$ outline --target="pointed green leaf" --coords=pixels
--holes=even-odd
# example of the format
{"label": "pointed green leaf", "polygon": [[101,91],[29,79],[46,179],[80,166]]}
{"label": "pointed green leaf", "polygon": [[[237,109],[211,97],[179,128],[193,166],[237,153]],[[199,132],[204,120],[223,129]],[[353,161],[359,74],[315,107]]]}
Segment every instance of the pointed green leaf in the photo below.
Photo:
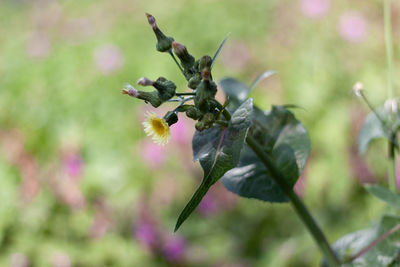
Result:
{"label": "pointed green leaf", "polygon": [[216,182],[229,170],[233,168],[238,164],[241,152],[248,129],[251,124],[251,120],[253,105],[252,98],[244,103],[234,112],[230,121],[228,127],[224,127],[216,126],[210,129],[195,133],[192,144],[195,161],[199,160],[204,172],[204,177],[201,184],[184,209],[181,213],[176,224],[175,232],[180,226],[196,208],[210,187]]}
{"label": "pointed green leaf", "polygon": [[275,71],[274,71],[268,70],[270,71],[267,71],[259,75],[253,82],[250,87],[249,93],[250,92],[260,83],[258,82],[260,82],[265,79],[273,75],[274,73],[275,75]]}
{"label": "pointed green leaf", "polygon": [[219,54],[228,38],[230,34],[229,32],[221,43],[217,50],[212,59],[211,69],[212,69],[217,57],[218,57]]}
{"label": "pointed green leaf", "polygon": [[400,210],[400,194],[395,193],[387,188],[383,187],[379,185],[365,185],[365,188],[372,194],[376,197],[385,202],[395,209]]}
{"label": "pointed green leaf", "polygon": [[[311,146],[307,132],[303,125],[299,122],[291,112],[283,107],[274,106],[271,112],[266,113],[255,107],[253,118],[255,128],[259,125],[262,130],[260,139],[265,151],[274,159],[276,165],[281,171],[287,179],[289,185],[294,186],[305,166]],[[239,163],[237,167],[227,172],[222,178],[222,182],[228,190],[243,197],[254,198],[265,201],[274,202],[285,202],[289,200],[271,176],[271,174],[250,148],[246,145],[242,151]]]}

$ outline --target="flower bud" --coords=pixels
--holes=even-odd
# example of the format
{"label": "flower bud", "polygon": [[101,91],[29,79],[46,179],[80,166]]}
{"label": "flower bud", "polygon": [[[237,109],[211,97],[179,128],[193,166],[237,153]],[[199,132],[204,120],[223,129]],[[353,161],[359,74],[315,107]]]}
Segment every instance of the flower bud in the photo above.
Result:
{"label": "flower bud", "polygon": [[397,113],[398,109],[398,104],[396,100],[394,99],[389,99],[385,101],[384,106],[385,109],[387,113],[392,115]]}
{"label": "flower bud", "polygon": [[172,111],[168,111],[170,112],[167,112],[165,116],[163,118],[168,124],[170,126],[178,122],[178,117],[176,113],[177,112]]}
{"label": "flower bud", "polygon": [[189,54],[189,53],[184,45],[178,42],[174,41],[172,42],[172,46],[174,50],[174,52],[180,60],[181,62],[182,67],[186,70],[187,70],[193,67],[195,63],[195,60],[193,56]]}
{"label": "flower bud", "polygon": [[157,90],[159,92],[160,98],[164,101],[166,101],[172,98],[175,94],[176,89],[176,85],[171,81],[168,80],[163,77],[159,77],[153,84],[153,85]]}
{"label": "flower bud", "polygon": [[202,115],[200,111],[194,106],[191,106],[187,108],[186,113],[187,117],[191,118],[195,120],[199,119],[201,116]]}
{"label": "flower bud", "polygon": [[122,94],[127,94],[133,97],[138,97],[139,93],[132,85],[128,84],[125,85],[125,88],[122,89]]}
{"label": "flower bud", "polygon": [[211,74],[209,69],[208,68],[204,68],[201,73],[202,77],[204,81],[209,81],[210,77]]}
{"label": "flower bud", "polygon": [[164,101],[160,98],[159,93],[157,90],[150,92],[139,91],[135,89],[132,85],[128,84],[123,88],[122,93],[122,94],[126,94],[132,97],[134,97],[143,100],[147,103],[149,103],[154,107],[159,107]]}
{"label": "flower bud", "polygon": [[357,97],[362,97],[362,91],[364,88],[362,83],[361,82],[357,82],[353,87],[353,91]]}
{"label": "flower bud", "polygon": [[204,68],[211,69],[212,62],[212,58],[210,56],[206,55],[207,56],[203,56],[199,61],[199,65],[198,68],[201,72]]}
{"label": "flower bud", "polygon": [[147,78],[143,77],[141,78],[137,81],[138,86],[139,85],[144,86],[153,86],[154,83],[155,82]]}
{"label": "flower bud", "polygon": [[172,37],[168,37],[163,34],[161,30],[157,26],[155,18],[151,15],[147,13],[146,14],[147,18],[149,23],[153,30],[156,36],[157,40],[156,49],[160,52],[167,52],[171,50],[171,45],[174,40]]}
{"label": "flower bud", "polygon": [[201,75],[198,73],[197,73],[189,79],[188,83],[188,87],[192,89],[196,89],[196,87],[200,84],[201,80]]}

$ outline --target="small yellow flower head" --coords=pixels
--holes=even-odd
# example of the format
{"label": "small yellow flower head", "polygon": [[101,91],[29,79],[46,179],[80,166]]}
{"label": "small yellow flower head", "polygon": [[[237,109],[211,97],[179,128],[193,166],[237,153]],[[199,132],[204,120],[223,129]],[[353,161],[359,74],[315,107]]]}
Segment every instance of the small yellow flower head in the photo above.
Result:
{"label": "small yellow flower head", "polygon": [[144,130],[147,135],[148,136],[152,136],[153,141],[159,145],[163,145],[167,144],[170,138],[170,129],[168,124],[163,118],[159,118],[155,113],[149,113],[151,112],[147,113],[147,117],[146,121],[143,122]]}

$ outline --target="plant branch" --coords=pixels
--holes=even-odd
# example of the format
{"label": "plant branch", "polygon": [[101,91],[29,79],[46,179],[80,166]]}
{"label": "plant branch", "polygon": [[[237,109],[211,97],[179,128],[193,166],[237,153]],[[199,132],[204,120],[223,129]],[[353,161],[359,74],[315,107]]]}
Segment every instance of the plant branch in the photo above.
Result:
{"label": "plant branch", "polygon": [[180,64],[179,64],[171,50],[168,51],[168,52],[171,56],[180,70],[183,75],[185,76],[184,70],[182,68]]}
{"label": "plant branch", "polygon": [[400,224],[398,224],[391,229],[380,236],[372,242],[370,244],[355,255],[349,259],[345,261],[345,263],[349,263],[360,257],[366,253],[375,246],[382,241],[390,236],[400,229]]}
{"label": "plant branch", "polygon": [[249,146],[268,169],[271,173],[275,181],[290,199],[292,205],[296,212],[311,234],[321,250],[324,255],[330,266],[340,266],[340,262],[331,248],[326,238],[307,209],[304,204],[293,190],[292,187],[287,184],[285,178],[278,168],[277,169],[272,159],[262,150],[262,146],[250,135],[246,136],[246,141]]}

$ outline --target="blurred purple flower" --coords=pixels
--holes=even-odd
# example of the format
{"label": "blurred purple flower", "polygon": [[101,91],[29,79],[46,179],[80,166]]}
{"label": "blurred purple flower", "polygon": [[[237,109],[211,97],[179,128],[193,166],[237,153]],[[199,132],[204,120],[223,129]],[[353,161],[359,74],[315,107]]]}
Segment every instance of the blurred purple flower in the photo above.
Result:
{"label": "blurred purple flower", "polygon": [[329,10],[330,6],[330,0],[301,0],[301,9],[303,14],[308,17],[317,19],[321,18],[325,15],[326,15]]}
{"label": "blurred purple flower", "polygon": [[205,216],[213,214],[217,209],[217,207],[215,199],[209,194],[207,194],[202,200],[199,205],[198,208],[198,212],[203,215]]}
{"label": "blurred purple flower", "polygon": [[173,262],[179,261],[182,257],[186,246],[185,241],[182,237],[176,236],[170,236],[166,241],[164,245],[164,249],[163,250],[164,256],[168,261]]}
{"label": "blurred purple flower", "polygon": [[160,146],[151,141],[147,140],[145,140],[142,146],[141,153],[143,161],[150,167],[154,168],[156,167],[160,167],[165,161],[166,157],[164,149]]}
{"label": "blurred purple flower", "polygon": [[66,172],[69,176],[75,177],[79,176],[82,172],[83,161],[82,160],[81,156],[77,154],[70,154],[69,156],[68,154],[64,160],[64,164]]}
{"label": "blurred purple flower", "polygon": [[95,54],[95,63],[99,70],[104,74],[108,75],[114,73],[119,70],[122,66],[124,62],[124,58],[118,46],[112,45],[105,45],[96,49]]}
{"label": "blurred purple flower", "polygon": [[46,32],[40,31],[36,31],[31,34],[31,35],[28,41],[27,48],[27,52],[29,56],[33,58],[40,59],[46,58],[49,54],[51,49],[51,43],[49,38]]}
{"label": "blurred purple flower", "polygon": [[148,221],[144,220],[143,220],[136,226],[134,234],[135,238],[143,245],[151,248],[155,246],[157,242],[157,232],[153,224]]}
{"label": "blurred purple flower", "polygon": [[338,29],[340,36],[345,40],[351,43],[358,43],[362,42],[365,38],[367,33],[367,29],[368,25],[363,15],[357,12],[348,12],[343,14],[342,14],[339,20]]}

